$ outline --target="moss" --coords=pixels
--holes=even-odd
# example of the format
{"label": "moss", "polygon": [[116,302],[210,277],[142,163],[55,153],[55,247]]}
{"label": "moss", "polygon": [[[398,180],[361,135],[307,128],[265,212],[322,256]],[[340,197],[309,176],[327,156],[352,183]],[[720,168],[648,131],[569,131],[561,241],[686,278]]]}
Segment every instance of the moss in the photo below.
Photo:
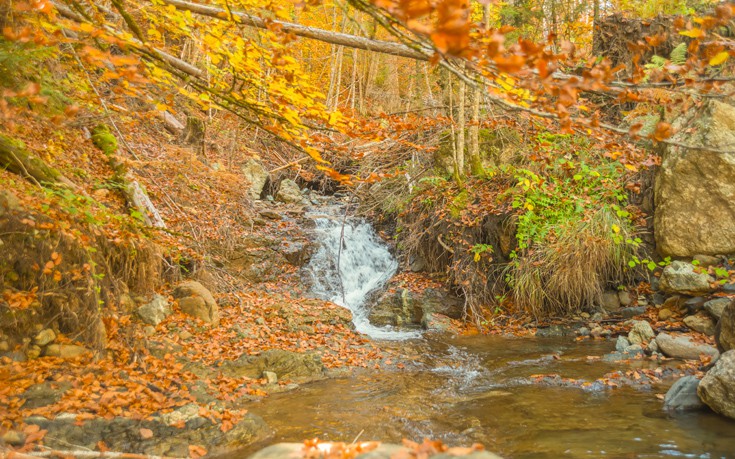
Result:
{"label": "moss", "polygon": [[109,126],[101,124],[92,129],[92,140],[95,146],[105,153],[105,155],[112,155],[116,153],[118,146],[117,138],[111,133]]}
{"label": "moss", "polygon": [[469,202],[469,194],[465,189],[456,195],[449,206],[450,214],[454,219],[459,219],[462,211],[466,208]]}

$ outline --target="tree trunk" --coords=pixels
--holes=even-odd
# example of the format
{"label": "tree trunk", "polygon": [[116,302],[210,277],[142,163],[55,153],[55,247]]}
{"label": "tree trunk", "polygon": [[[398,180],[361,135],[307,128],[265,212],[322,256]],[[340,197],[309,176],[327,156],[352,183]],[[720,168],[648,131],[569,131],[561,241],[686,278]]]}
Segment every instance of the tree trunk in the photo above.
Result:
{"label": "tree trunk", "polygon": [[459,80],[459,86],[457,106],[457,123],[458,127],[457,132],[457,163],[460,173],[463,174],[465,170],[465,142],[466,120],[465,110],[466,98],[466,85],[463,80]]}

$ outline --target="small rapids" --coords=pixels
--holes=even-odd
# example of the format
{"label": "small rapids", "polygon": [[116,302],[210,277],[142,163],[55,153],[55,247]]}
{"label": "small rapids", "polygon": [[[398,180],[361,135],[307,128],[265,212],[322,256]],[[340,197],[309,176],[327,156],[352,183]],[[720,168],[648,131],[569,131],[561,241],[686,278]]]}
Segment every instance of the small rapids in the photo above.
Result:
{"label": "small rapids", "polygon": [[351,310],[356,330],[369,336],[374,339],[393,340],[402,340],[420,337],[420,333],[413,331],[399,331],[386,327],[375,327],[368,321],[369,307],[367,301],[371,293],[381,289],[396,272],[398,264],[386,245],[378,236],[371,225],[362,219],[340,215],[345,209],[336,206],[330,214],[310,214],[316,223],[315,238],[319,246],[305,270],[311,278],[312,292],[315,296],[328,300]]}

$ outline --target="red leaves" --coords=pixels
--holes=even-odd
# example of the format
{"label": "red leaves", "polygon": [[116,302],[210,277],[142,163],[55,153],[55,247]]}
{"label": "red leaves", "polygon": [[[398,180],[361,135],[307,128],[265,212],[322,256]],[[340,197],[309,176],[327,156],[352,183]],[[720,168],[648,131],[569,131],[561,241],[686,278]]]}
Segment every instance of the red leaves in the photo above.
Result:
{"label": "red leaves", "polygon": [[207,450],[202,446],[198,445],[189,445],[188,449],[189,451],[189,457],[192,459],[197,459],[206,455],[207,454]]}
{"label": "red leaves", "polygon": [[669,138],[673,135],[673,129],[670,123],[664,122],[659,122],[656,127],[655,131],[653,132],[652,137],[655,141],[661,142]]}

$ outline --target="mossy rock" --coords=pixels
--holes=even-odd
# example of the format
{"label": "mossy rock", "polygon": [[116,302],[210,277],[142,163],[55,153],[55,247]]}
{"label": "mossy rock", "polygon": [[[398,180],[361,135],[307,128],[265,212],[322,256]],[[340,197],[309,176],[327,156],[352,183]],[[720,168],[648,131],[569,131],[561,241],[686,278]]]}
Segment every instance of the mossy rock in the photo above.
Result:
{"label": "mossy rock", "polygon": [[109,126],[101,124],[92,129],[92,140],[95,146],[105,153],[105,155],[111,155],[116,153],[118,146],[118,142],[115,136],[111,132]]}
{"label": "mossy rock", "polygon": [[469,194],[465,189],[456,195],[450,204],[449,208],[451,216],[455,219],[459,219],[462,211],[466,209],[470,198]]}

